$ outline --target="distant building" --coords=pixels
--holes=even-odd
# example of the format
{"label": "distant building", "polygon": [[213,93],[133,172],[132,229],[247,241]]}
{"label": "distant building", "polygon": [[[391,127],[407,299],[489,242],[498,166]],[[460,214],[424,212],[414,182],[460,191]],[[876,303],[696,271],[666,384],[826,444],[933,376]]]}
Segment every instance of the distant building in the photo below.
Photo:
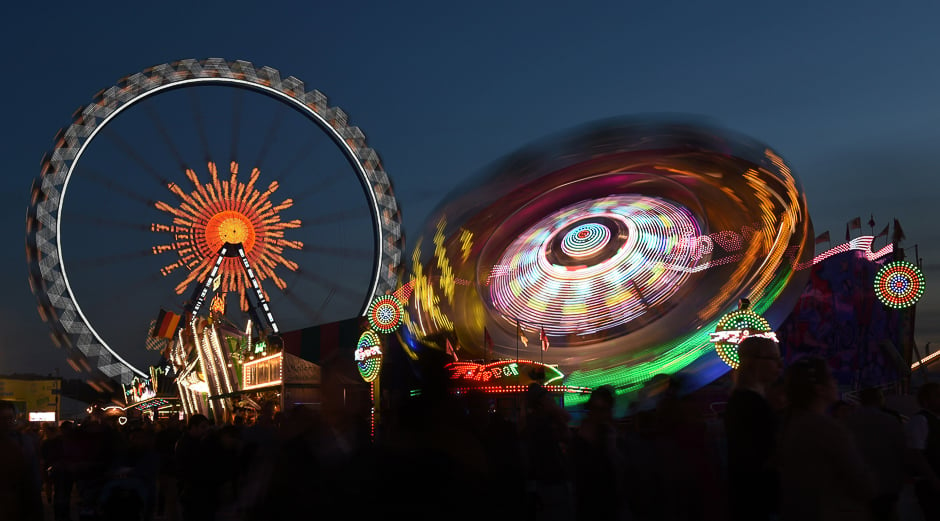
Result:
{"label": "distant building", "polygon": [[62,378],[27,376],[1,376],[0,381],[0,399],[13,402],[16,407],[18,416],[22,420],[42,422],[54,422],[60,420],[60,395],[62,387]]}

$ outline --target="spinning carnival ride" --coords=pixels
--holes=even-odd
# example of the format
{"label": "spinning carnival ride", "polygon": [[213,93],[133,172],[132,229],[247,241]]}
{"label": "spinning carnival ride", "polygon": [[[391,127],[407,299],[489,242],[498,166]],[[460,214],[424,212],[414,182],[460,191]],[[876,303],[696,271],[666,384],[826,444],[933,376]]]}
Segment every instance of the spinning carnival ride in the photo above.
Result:
{"label": "spinning carnival ride", "polygon": [[[709,128],[651,121],[624,120],[607,122],[525,148],[491,168],[447,198],[414,246],[411,272],[403,281],[415,291],[407,303],[402,337],[416,360],[428,350],[446,349],[447,342],[460,347],[463,358],[484,358],[484,335],[493,335],[493,358],[539,360],[560,367],[569,386],[593,387],[611,383],[622,393],[637,389],[656,374],[689,373],[689,384],[705,384],[729,369],[716,354],[710,337],[720,319],[735,308],[740,297],[749,297],[753,311],[778,325],[791,310],[805,282],[814,251],[813,230],[799,179],[773,150],[748,138]],[[538,338],[543,329],[552,347],[539,354],[539,341],[528,347],[525,338]]]}
{"label": "spinning carnival ride", "polygon": [[[397,288],[402,244],[400,212],[387,175],[359,129],[348,124],[346,114],[294,77],[281,78],[279,71],[245,62],[212,59],[179,61],[147,68],[98,93],[92,102],[78,111],[71,125],[60,132],[33,185],[27,220],[27,255],[30,284],[56,344],[67,349],[73,367],[86,369],[93,380],[128,382],[147,375],[139,359],[147,324],[161,306],[195,317],[209,293],[238,295],[240,311],[262,310],[258,317],[270,334],[279,330],[267,302],[276,298],[281,328],[294,328],[365,313],[370,301]],[[295,197],[274,201],[275,193],[282,186]],[[347,244],[337,236],[361,240]],[[364,200],[349,195],[364,194]]]}

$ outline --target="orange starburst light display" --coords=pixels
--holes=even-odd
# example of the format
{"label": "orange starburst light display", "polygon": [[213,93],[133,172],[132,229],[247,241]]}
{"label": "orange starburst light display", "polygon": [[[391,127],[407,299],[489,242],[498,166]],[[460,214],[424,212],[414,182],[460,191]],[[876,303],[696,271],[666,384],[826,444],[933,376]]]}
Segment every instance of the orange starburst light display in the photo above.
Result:
{"label": "orange starburst light display", "polygon": [[[151,231],[172,234],[172,243],[153,246],[154,255],[175,251],[179,259],[161,268],[161,274],[167,276],[179,268],[185,268],[189,273],[175,288],[176,294],[183,294],[195,282],[204,280],[215,262],[220,248],[226,243],[241,243],[259,281],[270,279],[282,290],[286,288],[286,282],[274,272],[277,267],[282,266],[292,271],[298,270],[298,264],[282,256],[286,248],[300,250],[303,246],[302,242],[284,239],[284,230],[301,227],[301,220],[281,221],[280,212],[292,206],[294,201],[288,198],[276,206],[270,199],[280,184],[273,180],[263,192],[255,187],[260,174],[259,168],[252,169],[247,184],[237,180],[239,165],[235,162],[230,163],[230,176],[228,180],[220,180],[215,162],[208,162],[210,178],[204,185],[192,169],[186,169],[186,175],[195,188],[187,194],[179,185],[171,182],[166,186],[179,200],[177,207],[161,201],[155,203],[156,208],[172,216],[172,224],[151,223]],[[243,310],[249,309],[245,291],[251,284],[238,257],[226,257],[220,266],[217,290],[221,292],[237,292],[240,296],[240,305]]]}

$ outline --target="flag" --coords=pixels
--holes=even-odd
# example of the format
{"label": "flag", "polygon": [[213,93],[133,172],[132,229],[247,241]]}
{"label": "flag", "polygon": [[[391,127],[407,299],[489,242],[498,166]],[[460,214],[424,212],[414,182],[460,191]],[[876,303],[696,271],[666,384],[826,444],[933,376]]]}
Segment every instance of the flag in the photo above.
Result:
{"label": "flag", "polygon": [[458,361],[458,357],[457,356],[454,348],[449,339],[446,339],[446,353],[452,356],[454,361]]}
{"label": "flag", "polygon": [[171,339],[176,331],[180,321],[181,316],[172,312],[165,310],[161,308],[153,329],[153,336],[163,338]]}
{"label": "flag", "polygon": [[828,230],[827,231],[823,233],[816,237],[815,242],[816,245],[826,242],[829,243],[830,241],[830,234]]}
{"label": "flag", "polygon": [[887,237],[889,230],[889,225],[885,225],[885,226],[881,232],[875,236],[876,239],[882,237]]}
{"label": "flag", "polygon": [[545,332],[544,327],[542,327],[541,330],[540,334],[541,348],[542,351],[547,351],[549,346],[549,340]]}
{"label": "flag", "polygon": [[852,230],[859,229],[861,229],[861,224],[860,217],[855,217],[851,222],[850,220],[849,225]]}
{"label": "flag", "polygon": [[523,345],[527,347],[528,345],[528,339],[525,334],[521,327],[521,323],[517,320],[517,335],[519,340]]}
{"label": "flag", "polygon": [[892,239],[892,243],[898,243],[906,238],[902,228],[898,220],[895,217],[894,222],[894,231]]}
{"label": "flag", "polygon": [[167,347],[168,341],[167,339],[156,336],[156,325],[157,321],[155,319],[150,321],[148,335],[145,344],[146,349],[152,351],[162,351]]}
{"label": "flag", "polygon": [[488,358],[487,354],[492,351],[493,346],[493,342],[486,328],[484,326],[484,359],[487,360]]}

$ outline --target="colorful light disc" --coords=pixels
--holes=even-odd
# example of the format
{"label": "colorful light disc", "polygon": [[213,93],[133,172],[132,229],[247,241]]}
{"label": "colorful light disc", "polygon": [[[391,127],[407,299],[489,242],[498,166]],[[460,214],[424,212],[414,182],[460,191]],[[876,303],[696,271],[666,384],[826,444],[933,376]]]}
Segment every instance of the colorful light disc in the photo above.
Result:
{"label": "colorful light disc", "polygon": [[610,229],[598,223],[588,223],[579,225],[565,235],[562,241],[561,246],[562,251],[568,256],[578,258],[588,257],[598,252],[610,241],[611,235]]}
{"label": "colorful light disc", "polygon": [[735,341],[717,341],[714,345],[717,353],[723,362],[732,368],[737,368],[740,362],[737,351],[738,342],[749,335],[760,335],[772,333],[772,328],[766,319],[749,309],[733,311],[723,316],[716,326],[715,333],[730,332],[738,332],[732,337],[737,337]]}
{"label": "colorful light disc", "polygon": [[556,336],[589,335],[622,326],[669,300],[690,275],[688,271],[663,269],[663,265],[691,266],[695,263],[693,243],[686,239],[702,233],[690,210],[663,198],[630,194],[624,194],[579,202],[556,211],[532,225],[505,249],[498,264],[508,268],[492,278],[489,290],[492,303],[502,315],[519,319],[522,323],[543,325],[547,334]]}
{"label": "colorful light disc", "polygon": [[[371,382],[375,380],[379,375],[382,362],[382,354],[373,355],[365,355],[364,359],[357,361],[357,366],[360,374],[364,381]],[[381,339],[375,331],[367,330],[361,334],[357,346],[357,358],[360,357],[358,353],[373,353],[377,351],[381,354]]]}
{"label": "colorful light disc", "polygon": [[898,309],[906,308],[914,305],[923,295],[925,288],[925,278],[921,270],[913,263],[906,261],[894,261],[883,266],[876,274],[874,285],[876,296],[887,306]]}
{"label": "colorful light disc", "polygon": [[367,312],[368,319],[372,327],[382,333],[387,334],[394,332],[401,326],[403,317],[403,304],[397,298],[392,295],[383,295],[374,299]]}

